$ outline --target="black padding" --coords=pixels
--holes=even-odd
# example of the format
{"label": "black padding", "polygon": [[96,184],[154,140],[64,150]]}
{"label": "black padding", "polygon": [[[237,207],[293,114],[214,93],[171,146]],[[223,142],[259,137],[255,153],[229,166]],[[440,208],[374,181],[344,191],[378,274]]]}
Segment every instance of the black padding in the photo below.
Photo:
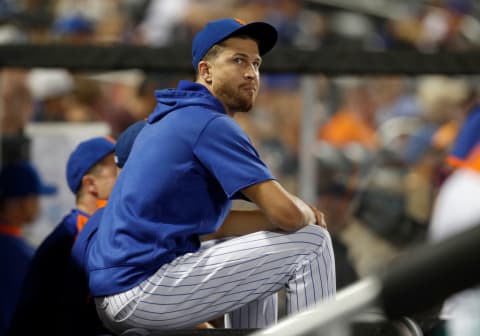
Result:
{"label": "black padding", "polygon": [[480,282],[480,270],[478,266],[480,262],[480,225],[470,229],[438,243],[424,245],[410,251],[405,255],[397,259],[380,277],[383,288],[379,297],[381,306],[389,318],[395,318],[420,312],[429,309],[433,306],[439,304],[449,296],[461,290],[474,286]]}
{"label": "black padding", "polygon": [[[480,51],[462,52],[423,53],[415,50],[374,52],[370,51],[327,48],[315,50],[306,50],[283,47],[277,47],[263,57],[262,72],[267,73],[283,73],[288,72],[300,74],[353,75],[397,74],[404,75],[435,74],[459,74],[470,75],[480,73]],[[191,50],[189,45],[178,45],[160,48],[153,48],[144,46],[122,45],[106,46],[84,45],[46,44],[41,45],[29,44],[0,45],[0,67],[22,67],[26,68],[41,67],[58,67],[81,71],[130,69],[134,68],[149,71],[158,71],[166,73],[193,73],[193,68],[191,62]]]}

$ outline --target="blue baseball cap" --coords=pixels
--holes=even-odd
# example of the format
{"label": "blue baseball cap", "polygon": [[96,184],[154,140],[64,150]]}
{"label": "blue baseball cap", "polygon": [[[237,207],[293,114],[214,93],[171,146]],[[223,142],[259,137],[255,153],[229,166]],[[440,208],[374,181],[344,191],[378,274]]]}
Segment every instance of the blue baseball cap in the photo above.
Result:
{"label": "blue baseball cap", "polygon": [[67,162],[66,172],[67,182],[69,187],[73,193],[76,193],[80,187],[83,176],[96,164],[106,156],[114,152],[115,148],[115,142],[112,138],[106,137],[96,137],[84,141],[79,144],[70,155],[70,156]]}
{"label": "blue baseball cap", "polygon": [[32,163],[25,161],[5,164],[1,169],[0,174],[0,197],[5,198],[17,198],[35,195],[52,195],[56,193],[57,189],[55,186],[46,184],[42,181],[37,170]]}
{"label": "blue baseball cap", "polygon": [[66,35],[70,34],[81,33],[92,33],[94,28],[93,22],[82,15],[76,14],[74,15],[70,15],[61,17],[55,22],[53,27],[55,32]]}
{"label": "blue baseball cap", "polygon": [[195,35],[192,45],[192,63],[196,72],[198,64],[209,50],[215,45],[232,36],[246,35],[257,41],[260,55],[263,55],[272,49],[277,41],[278,35],[276,29],[271,25],[265,22],[258,22],[246,23],[240,19],[232,18],[225,18],[207,23],[203,29]]}
{"label": "blue baseball cap", "polygon": [[120,135],[117,140],[115,147],[115,163],[119,168],[123,168],[123,167],[129,156],[131,149],[136,138],[139,133],[143,128],[147,122],[144,120],[139,120],[131,125],[124,131]]}

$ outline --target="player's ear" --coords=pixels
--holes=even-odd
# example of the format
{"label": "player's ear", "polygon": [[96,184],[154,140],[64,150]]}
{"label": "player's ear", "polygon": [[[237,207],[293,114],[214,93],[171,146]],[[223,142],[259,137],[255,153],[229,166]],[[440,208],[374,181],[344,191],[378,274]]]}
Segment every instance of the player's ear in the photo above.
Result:
{"label": "player's ear", "polygon": [[86,192],[93,194],[96,194],[97,192],[97,188],[95,182],[95,177],[91,174],[87,174],[82,177],[82,186]]}
{"label": "player's ear", "polygon": [[207,61],[201,60],[198,65],[198,69],[199,77],[208,84],[211,84],[212,82],[212,71],[210,63]]}

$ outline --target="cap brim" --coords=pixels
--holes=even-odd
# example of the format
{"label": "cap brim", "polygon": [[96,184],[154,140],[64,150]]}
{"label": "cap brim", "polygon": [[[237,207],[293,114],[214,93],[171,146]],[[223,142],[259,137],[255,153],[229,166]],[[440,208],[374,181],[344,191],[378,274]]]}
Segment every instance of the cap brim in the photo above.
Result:
{"label": "cap brim", "polygon": [[278,34],[275,28],[271,25],[267,23],[263,22],[253,22],[243,26],[227,37],[231,37],[241,35],[245,35],[249,36],[258,41],[259,51],[260,55],[264,55],[274,47],[276,43],[278,38]]}
{"label": "cap brim", "polygon": [[57,193],[57,187],[53,185],[41,185],[39,189],[39,194],[42,195],[53,195]]}

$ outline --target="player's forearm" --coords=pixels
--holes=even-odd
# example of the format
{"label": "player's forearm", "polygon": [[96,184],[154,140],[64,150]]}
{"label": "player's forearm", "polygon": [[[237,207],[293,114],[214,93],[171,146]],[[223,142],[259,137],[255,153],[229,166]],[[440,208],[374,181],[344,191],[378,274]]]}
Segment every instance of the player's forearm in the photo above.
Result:
{"label": "player's forearm", "polygon": [[313,224],[317,222],[314,211],[313,210],[309,205],[295,195],[291,195],[292,198],[295,203],[302,213],[303,215],[303,226],[305,226],[309,224]]}
{"label": "player's forearm", "polygon": [[272,180],[268,180],[250,186],[242,190],[242,193],[258,206],[265,215],[265,218],[279,230],[290,232],[298,230],[305,226],[316,222],[315,214],[307,204],[297,197],[293,195],[286,190],[276,181]]}
{"label": "player's forearm", "polygon": [[231,210],[225,221],[218,231],[214,234],[212,238],[218,238],[230,236],[240,236],[260,231],[269,231],[277,229],[277,227],[269,221],[267,217],[259,210]]}

